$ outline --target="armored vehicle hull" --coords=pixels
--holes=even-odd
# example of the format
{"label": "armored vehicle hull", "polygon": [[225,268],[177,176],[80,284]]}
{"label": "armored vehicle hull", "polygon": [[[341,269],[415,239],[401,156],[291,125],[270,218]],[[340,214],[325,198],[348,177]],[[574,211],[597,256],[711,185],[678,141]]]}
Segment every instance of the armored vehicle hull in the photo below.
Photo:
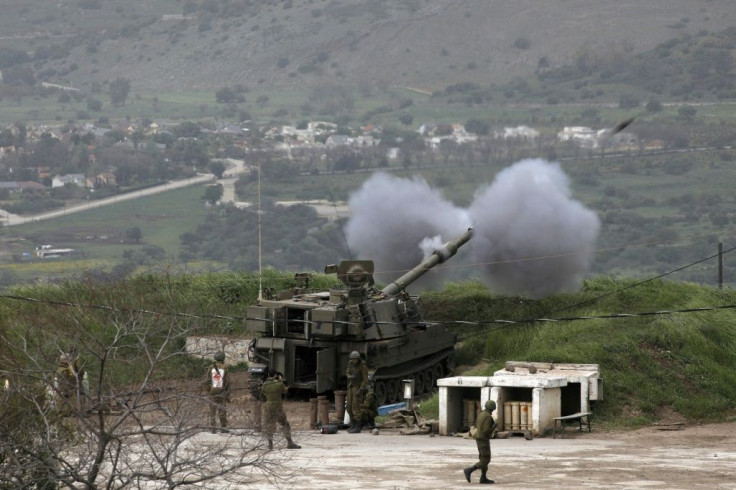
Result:
{"label": "armored vehicle hull", "polygon": [[431,391],[437,379],[450,373],[454,367],[453,354],[456,337],[445,325],[424,322],[416,296],[409,296],[404,288],[436,265],[445,261],[473,236],[469,229],[464,235],[440,248],[413,269],[380,291],[373,287],[373,263],[369,261],[344,261],[338,266],[328,266],[326,272],[336,272],[345,287],[324,291],[307,290],[307,275],[297,275],[298,284],[295,288],[270,295],[247,309],[246,328],[253,336],[249,350],[250,370],[253,377],[264,375],[269,368],[281,372],[291,387],[319,393],[345,388],[349,353],[358,351],[367,364],[379,404],[396,401],[402,397],[404,379],[415,379],[415,395]]}

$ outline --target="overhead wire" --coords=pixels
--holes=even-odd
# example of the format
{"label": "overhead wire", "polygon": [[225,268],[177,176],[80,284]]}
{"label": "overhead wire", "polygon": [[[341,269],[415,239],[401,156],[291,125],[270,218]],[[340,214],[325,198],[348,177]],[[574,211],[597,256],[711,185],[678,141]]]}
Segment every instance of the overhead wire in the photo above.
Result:
{"label": "overhead wire", "polygon": [[[584,316],[553,318],[533,318],[517,320],[489,320],[474,322],[455,320],[439,321],[425,321],[426,324],[440,323],[462,325],[483,325],[490,324],[513,325],[546,322],[554,322],[612,318],[620,318],[649,316],[662,314],[685,313],[698,312],[734,308],[736,305],[723,305],[709,307],[673,310],[664,310],[652,312],[626,313],[611,314],[594,316]],[[263,319],[222,315],[198,314],[183,312],[165,312],[142,309],[124,308],[107,305],[85,304],[53,300],[41,299],[9,294],[0,294],[0,298],[40,303],[56,306],[61,306],[147,314],[155,315],[161,317],[165,316],[234,321],[257,320],[267,320]],[[555,310],[551,313],[558,313],[599,301],[599,300],[642,285],[734,251],[736,247],[732,247],[726,250],[658,275],[610,292]],[[479,332],[460,339],[461,340],[488,332]],[[351,323],[335,321],[336,324],[344,323],[349,324]],[[307,323],[314,323],[307,320],[301,320]],[[377,325],[382,322],[373,322]]]}
{"label": "overhead wire", "polygon": [[[620,318],[650,316],[661,314],[686,313],[722,309],[734,308],[734,305],[724,305],[708,307],[674,310],[665,310],[653,312],[633,313],[625,313],[591,316],[564,317],[554,319],[544,318],[528,319],[512,321],[504,320],[503,322],[487,321],[483,323],[525,324],[544,322],[569,321],[592,319]],[[736,246],[726,250],[680,267],[650,278],[635,283],[616,290],[599,295],[592,298],[569,305],[551,312],[552,314],[556,314],[586,305],[594,303],[602,299],[645,284],[712,259],[734,251]],[[471,337],[481,335],[489,332],[483,331],[462,337],[458,340],[464,340]],[[479,326],[482,323],[474,323]]]}

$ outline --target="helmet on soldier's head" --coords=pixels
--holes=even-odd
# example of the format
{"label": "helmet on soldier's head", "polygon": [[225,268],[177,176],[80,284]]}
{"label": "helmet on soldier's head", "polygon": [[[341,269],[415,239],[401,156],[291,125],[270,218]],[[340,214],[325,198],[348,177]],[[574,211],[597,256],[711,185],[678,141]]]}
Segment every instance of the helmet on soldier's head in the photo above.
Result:
{"label": "helmet on soldier's head", "polygon": [[352,359],[360,359],[360,355],[358,351],[352,351],[350,354],[349,358]]}
{"label": "helmet on soldier's head", "polygon": [[485,409],[491,411],[495,410],[496,409],[496,405],[495,401],[491,400],[487,400],[485,404]]}
{"label": "helmet on soldier's head", "polygon": [[218,351],[214,356],[214,360],[218,362],[224,362],[225,360],[225,353],[221,351]]}

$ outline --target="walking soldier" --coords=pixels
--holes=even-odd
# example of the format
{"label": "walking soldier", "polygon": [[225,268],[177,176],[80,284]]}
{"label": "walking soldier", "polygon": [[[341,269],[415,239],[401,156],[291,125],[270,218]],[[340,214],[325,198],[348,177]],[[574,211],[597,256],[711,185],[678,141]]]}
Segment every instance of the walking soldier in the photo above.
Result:
{"label": "walking soldier", "polygon": [[480,469],[482,473],[479,482],[483,484],[493,484],[494,480],[488,479],[486,475],[491,456],[490,439],[496,424],[491,413],[496,409],[496,403],[489,399],[485,404],[485,408],[478,416],[476,420],[476,430],[475,437],[479,454],[479,461],[474,465],[463,470],[467,481],[471,482],[471,475],[476,469]]}

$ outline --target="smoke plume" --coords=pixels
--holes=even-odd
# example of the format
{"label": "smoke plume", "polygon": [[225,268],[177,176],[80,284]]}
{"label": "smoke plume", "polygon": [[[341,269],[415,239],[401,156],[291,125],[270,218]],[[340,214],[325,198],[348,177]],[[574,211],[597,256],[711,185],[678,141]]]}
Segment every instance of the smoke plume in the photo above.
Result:
{"label": "smoke plume", "polygon": [[[447,200],[421,177],[405,179],[381,173],[374,174],[348,200],[353,215],[345,229],[350,250],[375,261],[378,282],[389,282],[417,264],[439,244],[456,238],[469,227],[474,227],[474,237],[447,263],[455,270],[464,270],[466,277],[477,276],[494,292],[539,298],[556,292],[576,290],[588,269],[591,255],[601,225],[595,213],[572,198],[568,178],[557,164],[535,159],[521,161],[500,172],[491,184],[479,187],[469,209],[459,208]],[[440,267],[411,286],[411,291],[446,279],[443,273],[449,269]]]}
{"label": "smoke plume", "polygon": [[[376,280],[386,283],[392,281],[419,263],[427,252],[427,239],[442,243],[462,234],[471,225],[467,212],[458,208],[444,198],[438,190],[432,189],[423,178],[416,176],[410,179],[399,178],[383,173],[376,173],[368,179],[358,191],[351,195],[349,200],[352,216],[346,227],[346,232],[348,244],[353,253],[358,252],[361,257],[373,260],[376,266]],[[414,283],[426,287],[431,282],[438,282],[444,279],[436,270]],[[424,242],[424,251],[420,246]]]}

